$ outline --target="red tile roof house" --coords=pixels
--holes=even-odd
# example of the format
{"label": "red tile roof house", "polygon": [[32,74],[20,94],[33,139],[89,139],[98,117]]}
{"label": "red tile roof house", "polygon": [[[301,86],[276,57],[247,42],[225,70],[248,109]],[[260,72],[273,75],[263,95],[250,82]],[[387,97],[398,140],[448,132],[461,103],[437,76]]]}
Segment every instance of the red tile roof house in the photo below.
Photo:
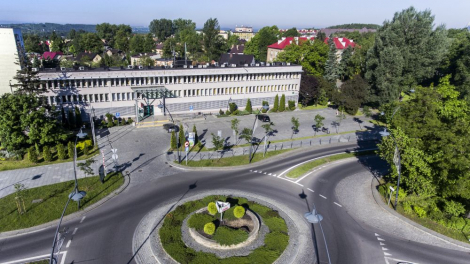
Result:
{"label": "red tile roof house", "polygon": [[297,44],[298,44],[299,40],[302,41],[306,41],[308,40],[313,41],[314,37],[307,38],[305,37],[284,37],[281,39],[277,41],[279,42],[270,45],[268,46],[267,57],[267,62],[273,62],[276,58],[279,53],[283,51],[285,47],[293,43],[293,42]]}
{"label": "red tile roof house", "polygon": [[[336,54],[338,58],[338,63],[341,59],[341,55],[345,49],[346,50],[349,46],[350,47],[354,48],[356,45],[352,40],[345,38],[341,38],[335,37],[334,36],[333,41],[337,50]],[[327,45],[328,43],[329,38],[327,38],[324,41]]]}
{"label": "red tile roof house", "polygon": [[41,59],[48,60],[59,60],[60,58],[63,54],[63,53],[59,51],[60,52],[44,52],[42,56],[41,55]]}

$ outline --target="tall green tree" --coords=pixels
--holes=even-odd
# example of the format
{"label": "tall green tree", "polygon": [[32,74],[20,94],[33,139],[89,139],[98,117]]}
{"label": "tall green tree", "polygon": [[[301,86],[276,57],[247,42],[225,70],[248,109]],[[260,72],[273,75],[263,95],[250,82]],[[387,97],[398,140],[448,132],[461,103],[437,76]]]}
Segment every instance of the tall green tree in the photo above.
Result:
{"label": "tall green tree", "polygon": [[164,19],[156,19],[152,20],[149,26],[149,29],[152,34],[156,37],[157,37],[160,42],[163,42],[175,32],[175,28],[173,24],[172,20],[166,19],[162,18]]}
{"label": "tall green tree", "polygon": [[170,142],[171,146],[171,149],[176,149],[178,148],[177,143],[175,131],[173,130],[171,133],[171,138]]}
{"label": "tall green tree", "polygon": [[270,110],[273,112],[277,112],[279,109],[279,98],[278,94],[276,94],[273,105],[273,108]]}
{"label": "tall green tree", "polygon": [[41,89],[40,85],[39,72],[37,71],[33,71],[33,66],[30,61],[31,60],[19,60],[15,63],[21,67],[13,78],[16,80],[16,83],[12,84],[12,91],[16,93],[33,94],[39,95],[47,91],[46,90],[45,87]]}
{"label": "tall green tree", "polygon": [[375,101],[381,104],[393,101],[398,99],[402,91],[407,91],[411,89],[416,85],[427,79],[432,77],[436,69],[443,57],[447,48],[446,31],[443,25],[434,28],[434,18],[429,10],[419,12],[412,7],[396,13],[391,21],[385,21],[382,27],[378,29],[374,46],[369,51],[367,57],[367,68],[366,77],[372,85],[372,90],[376,98]]}
{"label": "tall green tree", "polygon": [[337,49],[332,37],[331,36],[328,40],[329,51],[328,54],[328,58],[325,65],[325,69],[324,76],[328,81],[332,82],[336,82],[336,81],[339,77],[339,67]]}
{"label": "tall green tree", "polygon": [[367,102],[369,94],[369,85],[360,75],[356,75],[351,79],[348,80],[342,84],[341,89],[337,93],[335,97],[335,102],[346,111],[349,115],[355,115],[360,107],[363,103]]}
{"label": "tall green tree", "polygon": [[238,143],[238,137],[239,131],[238,126],[240,121],[236,118],[235,118],[231,120],[231,128],[233,131],[235,135],[235,145],[239,144]]}
{"label": "tall green tree", "polygon": [[184,145],[186,141],[186,139],[184,129],[182,123],[179,128],[179,140],[180,146],[184,146]]}
{"label": "tall green tree", "polygon": [[299,40],[299,44],[293,43],[285,47],[284,51],[278,54],[276,61],[283,62],[288,62],[297,64],[302,66],[305,72],[309,75],[319,76],[323,76],[325,68],[325,64],[327,60],[328,50],[328,45],[321,41],[316,40],[312,42],[313,41],[305,41]]}
{"label": "tall green tree", "polygon": [[344,50],[341,56],[341,61],[339,62],[338,69],[338,74],[340,79],[344,81],[345,80],[347,80],[351,78],[355,75],[355,69],[351,64],[352,57],[353,53],[353,49],[350,45],[348,48]]}
{"label": "tall green tree", "polygon": [[294,27],[290,29],[289,29],[281,34],[283,35],[281,36],[286,37],[299,37],[300,35],[300,34],[296,28]]}
{"label": "tall green tree", "polygon": [[143,45],[142,51],[145,52],[151,52],[156,49],[156,44],[153,38],[151,33],[150,33],[146,35],[144,40]]}
{"label": "tall green tree", "polygon": [[248,97],[246,105],[245,110],[246,111],[251,114],[253,110],[252,109],[251,101]]}
{"label": "tall green tree", "polygon": [[207,59],[209,60],[218,60],[221,54],[226,52],[228,48],[225,41],[222,36],[219,35],[220,30],[220,26],[216,18],[209,18],[205,23],[203,29],[203,44]]}
{"label": "tall green tree", "polygon": [[81,128],[83,125],[83,121],[81,115],[80,108],[79,110],[78,106],[75,106],[74,112],[75,116],[75,127],[77,128]]}
{"label": "tall green tree", "polygon": [[266,62],[267,58],[267,46],[276,43],[280,35],[279,30],[277,26],[267,27],[269,26],[261,28],[256,35],[249,41],[246,44],[244,51],[245,54],[250,54],[254,55],[255,59],[258,61]]}
{"label": "tall green tree", "polygon": [[317,115],[316,114],[314,118],[315,126],[315,132],[319,131],[321,127],[323,127],[324,123],[323,125],[323,120],[326,118],[318,114]]}
{"label": "tall green tree", "polygon": [[144,38],[143,36],[139,34],[135,34],[130,40],[130,51],[133,55],[134,54],[140,53],[144,51]]}
{"label": "tall green tree", "polygon": [[83,50],[96,53],[100,53],[103,51],[104,45],[104,44],[97,34],[93,33],[86,33],[81,36],[81,41],[80,45]]}
{"label": "tall green tree", "polygon": [[282,94],[281,98],[279,102],[279,110],[277,111],[282,112],[286,111],[285,110],[286,102],[285,94]]}
{"label": "tall green tree", "polygon": [[197,144],[199,140],[197,131],[195,123],[193,126],[193,130],[192,131],[194,134],[194,144]]}
{"label": "tall green tree", "polygon": [[125,52],[129,52],[130,46],[129,40],[130,36],[130,33],[124,29],[120,29],[116,32],[115,43],[115,48],[116,48]]}

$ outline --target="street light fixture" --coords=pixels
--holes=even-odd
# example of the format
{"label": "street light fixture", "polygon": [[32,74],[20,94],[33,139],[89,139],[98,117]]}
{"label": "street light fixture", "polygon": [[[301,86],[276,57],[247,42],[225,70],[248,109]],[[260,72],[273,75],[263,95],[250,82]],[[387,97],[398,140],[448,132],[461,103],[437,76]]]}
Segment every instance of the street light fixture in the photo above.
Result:
{"label": "street light fixture", "polygon": [[312,211],[313,212],[308,212],[304,214],[304,216],[308,222],[312,224],[316,224],[318,223],[320,227],[324,240],[326,250],[328,259],[328,263],[331,264],[331,260],[329,254],[328,248],[325,236],[321,225],[321,221],[323,220],[323,216],[317,213],[315,206],[315,205],[312,206],[314,207]]}
{"label": "street light fixture", "polygon": [[[250,146],[249,159],[249,163],[251,163],[252,157],[253,138],[253,136],[255,128],[256,122],[258,118],[259,112],[260,114],[261,109],[260,108],[258,112],[255,116],[255,120],[253,125],[252,132],[250,140]],[[267,105],[262,105],[262,109],[266,110],[270,107]]]}

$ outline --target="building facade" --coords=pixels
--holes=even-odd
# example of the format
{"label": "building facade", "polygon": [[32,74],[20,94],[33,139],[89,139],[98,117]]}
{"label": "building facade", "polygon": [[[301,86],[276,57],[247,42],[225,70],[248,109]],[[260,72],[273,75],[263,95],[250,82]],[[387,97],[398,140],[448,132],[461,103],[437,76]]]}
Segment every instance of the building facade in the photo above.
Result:
{"label": "building facade", "polygon": [[14,78],[17,73],[17,71],[21,69],[21,66],[16,63],[21,60],[26,58],[23,39],[21,32],[22,31],[18,29],[8,28],[0,28],[0,95],[11,92],[11,88],[10,83],[15,85],[16,81]]}
{"label": "building facade", "polygon": [[302,37],[283,37],[276,43],[274,43],[268,46],[267,55],[267,62],[273,62],[277,57],[279,53],[284,51],[285,47],[293,43],[297,44],[298,45],[299,44],[299,40],[302,41],[314,41],[314,37],[308,37],[310,38]]}
{"label": "building facade", "polygon": [[[173,96],[166,98],[166,107],[173,114],[205,112],[217,113],[221,109],[226,109],[229,100],[236,103],[242,110],[245,106],[247,99],[251,100],[253,106],[261,106],[263,101],[267,101],[272,104],[276,94],[286,94],[286,100],[294,100],[297,104],[302,67],[297,65],[289,65],[285,63],[279,63],[275,65],[262,66],[258,64],[239,66],[218,67],[210,66],[197,66],[185,68],[142,68],[110,70],[99,69],[87,70],[83,68],[76,70],[64,72],[54,70],[40,72],[41,85],[49,90],[45,95],[49,103],[56,104],[93,106],[96,115],[100,116],[109,113],[118,113],[122,116],[136,116],[136,105],[140,106],[143,101],[142,95],[134,90],[138,88],[163,88],[170,92]],[[161,100],[156,100],[152,102],[155,115],[160,115],[164,112],[157,107]]]}
{"label": "building facade", "polygon": [[253,38],[255,34],[253,31],[253,28],[251,27],[242,26],[240,27],[236,27],[233,33],[235,35],[239,37],[239,39],[242,39],[247,41],[251,40],[252,36]]}

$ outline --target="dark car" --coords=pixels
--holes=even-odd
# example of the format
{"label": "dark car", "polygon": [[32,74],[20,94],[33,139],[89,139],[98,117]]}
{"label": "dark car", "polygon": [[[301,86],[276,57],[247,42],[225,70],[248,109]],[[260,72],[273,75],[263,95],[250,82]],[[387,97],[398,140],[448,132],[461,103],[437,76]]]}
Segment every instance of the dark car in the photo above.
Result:
{"label": "dark car", "polygon": [[264,122],[270,122],[270,119],[268,115],[264,115],[260,114],[262,115],[258,115],[258,120],[260,120]]}
{"label": "dark car", "polygon": [[164,129],[168,131],[168,133],[173,132],[171,131],[179,132],[179,127],[176,125],[172,123],[166,123],[168,124],[164,124],[163,127]]}

